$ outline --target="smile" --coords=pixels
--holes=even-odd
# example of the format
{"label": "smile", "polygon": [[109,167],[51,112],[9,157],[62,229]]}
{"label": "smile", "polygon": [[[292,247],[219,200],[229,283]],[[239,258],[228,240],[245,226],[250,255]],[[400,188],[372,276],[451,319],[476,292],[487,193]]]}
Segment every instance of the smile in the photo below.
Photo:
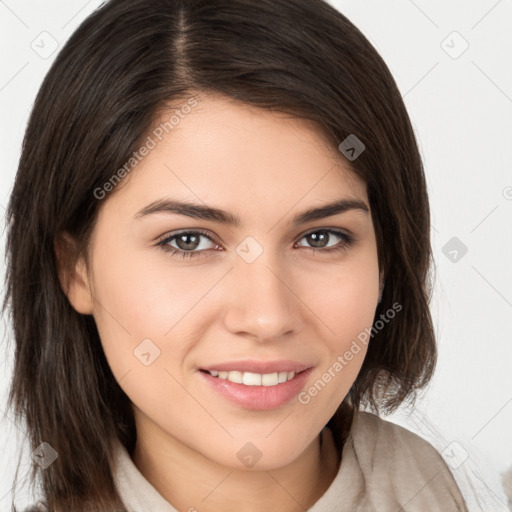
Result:
{"label": "smile", "polygon": [[212,370],[207,372],[213,377],[239,384],[243,384],[247,386],[275,386],[279,384],[284,383],[294,378],[296,374],[293,370],[289,372],[285,371],[261,374],[259,373],[236,371],[222,371]]}
{"label": "smile", "polygon": [[253,362],[241,363],[231,363],[219,365],[206,369],[202,368],[197,373],[210,391],[233,405],[246,409],[257,410],[270,410],[279,408],[292,401],[304,387],[312,371],[311,365],[281,362],[270,363],[257,363]]}

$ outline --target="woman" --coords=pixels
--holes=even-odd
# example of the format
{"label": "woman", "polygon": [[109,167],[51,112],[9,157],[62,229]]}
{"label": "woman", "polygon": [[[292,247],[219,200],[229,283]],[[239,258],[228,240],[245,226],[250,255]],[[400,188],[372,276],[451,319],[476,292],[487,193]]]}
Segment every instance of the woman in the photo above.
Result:
{"label": "woman", "polygon": [[437,358],[430,310],[429,206],[421,159],[403,101],[388,68],[364,36],[341,14],[321,0],[244,1],[110,0],[83,22],[57,57],[40,90],[29,123],[8,212],[8,258],[6,306],[10,306],[16,349],[10,404],[26,421],[35,460],[32,477],[40,476],[44,496],[39,508],[54,511],[149,511],[310,510],[314,512],[348,510],[466,510],[463,497],[442,458],[426,441],[378,416],[394,410],[430,380]]}

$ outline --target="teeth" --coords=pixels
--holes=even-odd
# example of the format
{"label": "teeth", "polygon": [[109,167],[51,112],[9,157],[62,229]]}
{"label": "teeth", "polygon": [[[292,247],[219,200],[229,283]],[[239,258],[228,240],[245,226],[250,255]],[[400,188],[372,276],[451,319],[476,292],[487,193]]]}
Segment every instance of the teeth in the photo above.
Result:
{"label": "teeth", "polygon": [[262,375],[262,377],[261,382],[263,386],[273,386],[278,384],[279,383],[278,378],[278,373],[273,373],[271,374],[266,374]]}
{"label": "teeth", "polygon": [[242,382],[243,384],[243,373],[239,371],[233,371],[229,372],[224,372],[228,375],[226,375],[226,379],[228,379],[232,382],[241,384]]}
{"label": "teeth", "polygon": [[214,377],[217,377],[224,380],[228,380],[234,383],[242,384],[250,386],[274,386],[280,383],[283,383],[294,378],[295,376],[295,372],[278,372],[267,374],[261,374],[249,372],[231,371],[217,371],[213,370],[208,372]]}

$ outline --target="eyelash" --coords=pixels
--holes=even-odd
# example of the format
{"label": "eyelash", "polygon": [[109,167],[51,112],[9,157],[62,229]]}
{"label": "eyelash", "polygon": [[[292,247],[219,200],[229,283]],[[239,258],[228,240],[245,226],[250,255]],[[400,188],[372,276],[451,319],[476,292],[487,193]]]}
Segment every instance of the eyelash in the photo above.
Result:
{"label": "eyelash", "polygon": [[[212,242],[216,243],[214,239],[205,231],[199,229],[197,230],[183,231],[161,239],[157,244],[164,252],[170,253],[172,257],[181,255],[183,259],[200,256],[201,254],[206,252],[208,250],[192,251],[185,251],[168,245],[170,242],[183,235],[202,235]],[[300,247],[306,249],[310,249],[314,253],[318,251],[325,253],[334,253],[343,251],[347,251],[356,240],[354,236],[346,234],[342,230],[322,228],[305,233],[299,240],[301,240],[312,233],[325,232],[340,237],[343,241],[340,245],[332,247],[320,249],[309,247]]]}

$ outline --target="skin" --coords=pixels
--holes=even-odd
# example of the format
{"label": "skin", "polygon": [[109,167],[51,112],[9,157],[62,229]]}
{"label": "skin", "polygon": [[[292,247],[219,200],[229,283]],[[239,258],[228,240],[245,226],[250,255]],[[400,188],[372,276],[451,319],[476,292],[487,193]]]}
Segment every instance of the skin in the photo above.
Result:
{"label": "skin", "polygon": [[[246,511],[296,511],[310,508],[328,488],[338,471],[340,460],[327,424],[357,376],[366,352],[364,348],[305,406],[296,399],[272,410],[256,411],[234,405],[204,383],[198,368],[221,362],[244,359],[269,360],[290,359],[314,366],[304,389],[308,389],[347,350],[359,333],[372,325],[379,294],[379,272],[375,234],[370,214],[356,209],[294,227],[289,220],[298,213],[341,198],[357,198],[369,205],[365,184],[350,170],[348,161],[322,138],[319,128],[313,122],[255,108],[223,96],[200,94],[196,106],[136,167],[102,203],[86,262],[80,259],[66,291],[76,311],[94,316],[109,365],[123,390],[132,401],[138,435],[133,461],[149,482],[178,510],[238,511],[242,502]],[[135,219],[137,211],[163,197],[215,206],[241,217],[240,228],[170,213],[156,213]],[[182,229],[204,229],[214,240],[203,237],[196,251],[203,253],[188,259],[164,251],[157,241]],[[329,228],[339,229],[358,238],[344,250],[328,253],[304,235]],[[134,356],[134,349],[148,337],[160,349],[160,355],[147,367]],[[248,264],[235,250],[250,235],[264,250],[254,262]],[[250,440],[263,455],[252,468],[245,467],[236,454]],[[343,245],[344,241],[332,233],[323,246]],[[169,118],[168,111],[155,124]]]}

